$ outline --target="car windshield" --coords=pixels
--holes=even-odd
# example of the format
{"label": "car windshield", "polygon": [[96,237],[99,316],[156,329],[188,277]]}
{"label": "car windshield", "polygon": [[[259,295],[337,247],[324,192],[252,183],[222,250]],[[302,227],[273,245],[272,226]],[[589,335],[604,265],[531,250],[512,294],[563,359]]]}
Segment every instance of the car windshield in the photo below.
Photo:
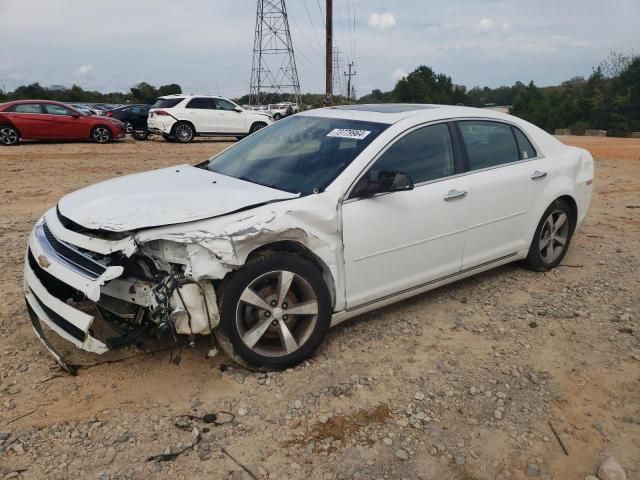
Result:
{"label": "car windshield", "polygon": [[216,156],[204,167],[211,171],[293,193],[308,194],[324,190],[388,125],[379,123],[308,116],[293,116],[277,122],[267,128],[260,130]]}

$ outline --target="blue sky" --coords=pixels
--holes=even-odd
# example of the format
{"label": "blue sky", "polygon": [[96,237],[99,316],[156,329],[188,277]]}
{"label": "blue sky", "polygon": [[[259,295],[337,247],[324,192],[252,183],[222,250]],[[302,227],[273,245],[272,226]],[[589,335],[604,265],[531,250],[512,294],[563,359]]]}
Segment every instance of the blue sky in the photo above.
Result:
{"label": "blue sky", "polygon": [[[490,86],[533,80],[540,85],[556,84],[575,75],[586,75],[611,51],[640,53],[640,0],[455,0],[447,1],[413,0],[334,0],[335,41],[345,60],[355,60],[357,93],[360,97],[374,88],[390,90],[398,78],[423,63],[451,76],[456,84]],[[85,88],[104,91],[125,90],[141,80],[154,84],[179,83],[185,91],[236,96],[248,92],[256,4],[255,0],[111,0],[100,2],[85,0],[0,0],[0,86],[10,90],[21,84],[39,81],[44,85],[77,83]],[[323,0],[288,0],[287,5],[302,91],[322,92],[324,88]]]}

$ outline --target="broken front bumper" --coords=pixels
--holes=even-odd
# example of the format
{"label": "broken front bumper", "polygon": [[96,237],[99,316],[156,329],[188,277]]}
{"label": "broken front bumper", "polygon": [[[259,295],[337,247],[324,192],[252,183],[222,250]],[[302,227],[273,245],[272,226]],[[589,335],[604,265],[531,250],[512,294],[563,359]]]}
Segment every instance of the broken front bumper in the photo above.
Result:
{"label": "broken front bumper", "polygon": [[[54,208],[39,220],[30,235],[24,269],[24,293],[35,333],[45,346],[65,369],[72,370],[44,337],[40,322],[80,349],[98,354],[121,345],[130,338],[126,333],[116,337],[104,335],[105,327],[110,328],[109,322],[95,306],[112,313],[119,311],[124,318],[129,314],[134,323],[129,326],[140,331],[141,324],[135,318],[150,318],[154,324],[167,320],[171,321],[175,333],[191,335],[202,334],[209,335],[219,322],[216,295],[211,282],[205,279],[197,282],[182,275],[177,278],[167,272],[162,280],[156,283],[123,275],[125,267],[105,264],[113,260],[110,254],[117,254],[119,258],[132,258],[138,247],[132,237],[112,240],[91,236],[69,229],[63,225],[63,219]],[[119,309],[124,305],[127,309],[126,313]]]}
{"label": "broken front bumper", "polygon": [[90,352],[101,354],[107,351],[108,347],[101,341],[93,337],[90,330],[94,320],[93,316],[75,308],[60,298],[60,292],[72,289],[83,294],[90,300],[97,301],[100,295],[100,288],[104,283],[121,275],[123,267],[109,267],[100,263],[73,246],[56,238],[42,218],[36,225],[30,235],[24,270],[24,292],[35,332],[38,337],[60,362],[59,356],[44,339],[38,322],[42,322],[63,338],[80,348]]}

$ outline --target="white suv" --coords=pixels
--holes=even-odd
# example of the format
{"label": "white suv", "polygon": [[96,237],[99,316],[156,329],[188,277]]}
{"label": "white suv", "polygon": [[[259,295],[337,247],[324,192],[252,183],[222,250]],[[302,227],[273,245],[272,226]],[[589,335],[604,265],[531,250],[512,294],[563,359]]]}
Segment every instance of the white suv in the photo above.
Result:
{"label": "white suv", "polygon": [[172,139],[183,143],[192,141],[195,136],[231,136],[241,138],[262,128],[272,123],[273,119],[268,113],[246,110],[229,100],[218,96],[176,94],[160,97],[149,111],[148,128],[150,132],[160,134],[167,140]]}

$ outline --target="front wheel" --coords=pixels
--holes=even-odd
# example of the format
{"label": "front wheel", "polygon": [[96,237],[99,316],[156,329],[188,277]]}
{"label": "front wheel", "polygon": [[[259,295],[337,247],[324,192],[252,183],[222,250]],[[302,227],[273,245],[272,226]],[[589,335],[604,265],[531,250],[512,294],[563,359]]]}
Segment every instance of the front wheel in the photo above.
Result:
{"label": "front wheel", "polygon": [[134,132],[134,126],[131,122],[127,121],[126,123],[125,121],[125,129],[126,133],[131,134]]}
{"label": "front wheel", "polygon": [[20,138],[18,131],[13,127],[8,125],[4,125],[0,127],[0,144],[9,146],[17,144]]}
{"label": "front wheel", "polygon": [[542,217],[535,232],[533,240],[525,263],[532,269],[536,271],[548,271],[554,268],[560,264],[566,254],[574,231],[575,221],[572,209],[566,200],[558,199],[551,204],[545,212]]}
{"label": "front wheel", "polygon": [[98,126],[93,129],[91,134],[91,138],[94,142],[102,144],[108,143],[112,138],[112,134],[110,129],[105,126]]}
{"label": "front wheel", "polygon": [[236,272],[221,286],[219,302],[221,322],[214,332],[221,347],[233,360],[250,369],[285,369],[299,364],[311,356],[323,340],[328,330],[331,316],[331,302],[329,293],[321,272],[314,264],[296,255],[288,254],[268,254],[249,261],[243,268]]}

